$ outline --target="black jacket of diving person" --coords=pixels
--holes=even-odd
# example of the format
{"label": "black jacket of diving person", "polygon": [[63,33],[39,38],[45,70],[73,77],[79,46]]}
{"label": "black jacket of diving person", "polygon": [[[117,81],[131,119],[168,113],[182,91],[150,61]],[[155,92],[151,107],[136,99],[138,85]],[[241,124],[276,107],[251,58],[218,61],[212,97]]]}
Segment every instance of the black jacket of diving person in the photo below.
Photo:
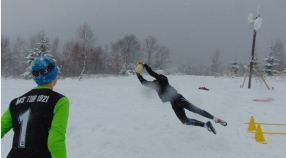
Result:
{"label": "black jacket of diving person", "polygon": [[144,66],[146,70],[149,74],[151,76],[155,78],[156,79],[152,81],[148,81],[143,78],[141,74],[137,73],[136,73],[139,80],[140,80],[141,84],[147,87],[154,89],[158,94],[163,103],[168,102],[174,100],[178,94],[176,89],[175,89],[169,84],[168,79],[166,76],[159,74],[158,74],[151,69],[147,64],[144,64]]}
{"label": "black jacket of diving person", "polygon": [[197,107],[193,104],[187,100],[180,94],[170,85],[166,76],[159,74],[158,74],[151,69],[148,65],[143,63],[144,62],[139,62],[139,64],[142,64],[145,68],[149,75],[155,78],[155,80],[153,81],[148,81],[143,78],[141,74],[137,73],[136,73],[139,80],[140,80],[141,84],[145,86],[155,90],[158,94],[163,103],[164,102],[170,102],[175,113],[178,118],[183,124],[203,127],[207,129],[215,134],[216,134],[216,132],[210,121],[206,122],[206,123],[195,119],[189,118],[187,117],[184,109],[186,109],[190,111],[200,115],[206,118],[211,119],[217,123],[219,123],[224,126],[228,125],[227,124],[226,122],[216,117],[215,117],[206,111]]}

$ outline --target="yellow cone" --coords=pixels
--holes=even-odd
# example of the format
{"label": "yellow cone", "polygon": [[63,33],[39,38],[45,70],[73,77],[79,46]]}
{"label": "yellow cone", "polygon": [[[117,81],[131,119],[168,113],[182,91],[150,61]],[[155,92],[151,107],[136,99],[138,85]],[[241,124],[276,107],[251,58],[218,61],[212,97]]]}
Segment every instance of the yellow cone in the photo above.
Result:
{"label": "yellow cone", "polygon": [[256,132],[255,137],[256,142],[263,143],[261,144],[266,144],[267,143],[264,138],[261,126],[259,125],[261,124],[258,124]]}
{"label": "yellow cone", "polygon": [[251,116],[248,128],[248,131],[256,131],[256,128],[254,118],[255,117]]}

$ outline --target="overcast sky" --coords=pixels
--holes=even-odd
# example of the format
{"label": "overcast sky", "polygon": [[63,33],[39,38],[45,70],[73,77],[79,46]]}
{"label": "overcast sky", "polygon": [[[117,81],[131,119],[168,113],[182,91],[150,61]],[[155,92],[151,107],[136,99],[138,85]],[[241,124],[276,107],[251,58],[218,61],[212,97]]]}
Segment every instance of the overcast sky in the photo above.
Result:
{"label": "overcast sky", "polygon": [[173,63],[189,63],[193,64],[204,63],[210,65],[212,56],[214,55],[216,49],[220,50],[222,64],[229,64],[236,57],[242,63],[248,63],[248,59],[251,53],[253,31],[249,31],[249,25],[247,18],[249,13],[253,13],[257,16],[257,9],[260,5],[260,14],[263,19],[263,24],[261,28],[257,33],[256,48],[260,58],[264,57],[268,52],[268,48],[272,41],[279,39],[283,42],[285,51],[286,45],[286,0],[176,0],[73,0],[1,0],[1,34],[9,36],[12,41],[18,34],[26,39],[31,35],[43,31],[52,41],[57,35],[62,45],[67,40],[75,39],[75,32],[78,27],[85,23],[91,26],[96,37],[98,45],[104,46],[111,43],[115,43],[119,39],[123,38],[127,34],[134,34],[138,40],[142,41],[149,36],[155,36],[160,44],[168,47],[172,55]]}

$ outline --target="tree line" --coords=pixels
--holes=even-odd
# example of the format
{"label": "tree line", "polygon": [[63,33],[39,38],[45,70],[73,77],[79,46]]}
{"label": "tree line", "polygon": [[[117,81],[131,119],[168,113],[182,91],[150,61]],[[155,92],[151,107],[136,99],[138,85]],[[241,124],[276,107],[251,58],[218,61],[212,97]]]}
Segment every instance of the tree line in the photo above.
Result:
{"label": "tree line", "polygon": [[[211,57],[211,64],[210,66],[202,64],[193,65],[189,64],[181,64],[178,69],[179,72],[184,73],[190,75],[213,76],[220,76],[224,75],[231,76],[241,76],[249,72],[249,63],[251,62],[250,59],[246,65],[238,61],[239,60],[235,57],[226,68],[221,63],[221,53],[218,48]],[[283,44],[281,40],[277,39],[275,42],[270,44],[268,54],[260,60],[256,51],[252,61],[255,67],[253,70],[254,74],[261,73],[266,76],[285,75],[286,71],[285,52]],[[257,72],[257,68],[258,70],[260,72]]]}
{"label": "tree line", "polygon": [[123,75],[130,74],[134,74],[134,66],[138,61],[142,60],[144,61],[156,69],[163,69],[171,62],[170,57],[170,52],[168,47],[159,45],[158,39],[153,36],[149,36],[141,42],[134,34],[127,34],[122,38],[106,46],[96,45],[96,38],[92,29],[86,22],[76,30],[76,39],[66,41],[63,45],[61,51],[59,46],[60,39],[57,37],[51,41],[45,34],[43,31],[30,36],[28,40],[26,40],[19,35],[12,43],[9,36],[1,35],[1,72],[3,77],[20,77],[18,76],[28,77],[27,73],[29,64],[30,64],[29,60],[32,60],[31,56],[44,54],[48,54],[55,60],[59,67],[62,77],[79,77],[80,80],[83,75],[106,74]]}
{"label": "tree line", "polygon": [[[120,39],[107,45],[103,46],[96,44],[96,37],[90,26],[86,22],[75,31],[76,38],[65,42],[60,50],[60,41],[59,36],[51,40],[45,35],[44,31],[42,31],[30,36],[28,40],[18,36],[11,42],[8,36],[1,35],[1,75],[4,77],[20,77],[29,78],[29,65],[35,56],[44,54],[54,59],[60,68],[60,75],[64,77],[79,77],[80,80],[83,75],[105,74],[120,75],[134,74],[134,66],[138,61],[142,60],[155,69],[166,69],[171,62],[169,47],[159,45],[158,39],[153,36],[149,36],[141,41],[133,34],[127,34]],[[236,58],[226,67],[222,66],[220,59],[221,53],[218,48],[210,58],[212,65],[205,65],[201,63],[196,65],[186,64],[182,63],[175,71],[175,73],[181,73],[189,75],[216,76],[226,75],[235,76],[243,75],[249,71],[249,66],[241,64]],[[268,56],[260,60],[256,52],[252,62],[263,74],[271,76],[286,73],[285,53],[283,44],[281,40],[277,39],[273,45],[273,41],[269,47]],[[166,71],[166,75],[174,72]],[[257,70],[253,70],[255,74]]]}

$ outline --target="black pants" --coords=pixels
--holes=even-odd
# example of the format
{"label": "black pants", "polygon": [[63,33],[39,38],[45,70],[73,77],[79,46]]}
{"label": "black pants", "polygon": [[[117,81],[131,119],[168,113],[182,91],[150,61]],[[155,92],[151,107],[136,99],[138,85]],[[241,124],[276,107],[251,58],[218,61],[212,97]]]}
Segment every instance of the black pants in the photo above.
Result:
{"label": "black pants", "polygon": [[186,114],[184,109],[186,109],[190,111],[205,117],[211,119],[212,119],[215,117],[213,116],[207,112],[203,110],[198,108],[194,105],[188,101],[180,94],[179,94],[170,102],[175,113],[179,119],[182,123],[188,125],[199,126],[203,127],[204,126],[204,122],[199,121],[194,119],[187,118]]}

